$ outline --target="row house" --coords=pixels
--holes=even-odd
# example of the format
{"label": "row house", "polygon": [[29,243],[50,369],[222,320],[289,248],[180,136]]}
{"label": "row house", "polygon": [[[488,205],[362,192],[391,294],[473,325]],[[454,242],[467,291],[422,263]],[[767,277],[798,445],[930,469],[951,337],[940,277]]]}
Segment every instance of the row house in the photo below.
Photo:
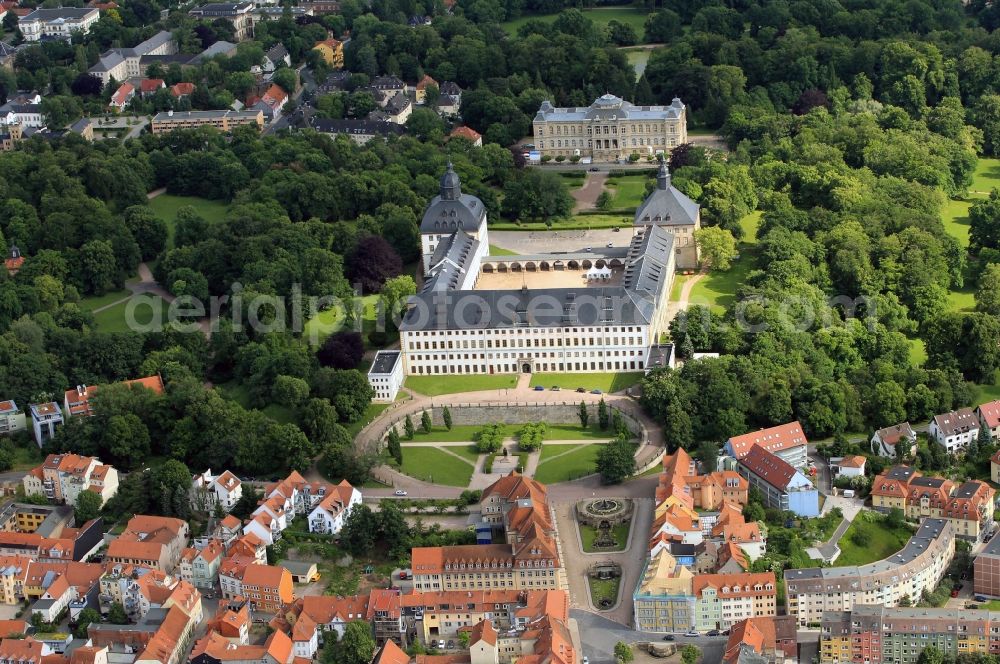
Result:
{"label": "row house", "polygon": [[928,426],[928,433],[931,439],[935,441],[951,454],[962,452],[969,444],[978,438],[980,426],[980,420],[971,408],[962,408],[955,411],[934,416]]}
{"label": "row house", "polygon": [[25,600],[33,603],[30,608],[31,612],[40,614],[43,620],[51,622],[67,610],[70,619],[75,619],[84,608],[98,609],[99,604],[100,578],[103,573],[102,565],[74,562],[41,562],[33,561],[27,567],[22,586],[22,593]]}
{"label": "row house", "polygon": [[103,463],[98,458],[67,453],[63,454],[50,454],[41,465],[29,471],[21,481],[26,495],[41,495],[53,502],[75,505],[78,496],[85,491],[91,491],[101,496],[102,506],[117,493],[119,483],[118,472],[114,467]]}
{"label": "row house", "polygon": [[[306,516],[310,532],[338,533],[352,508],[361,502],[360,493],[345,481],[336,486],[323,482],[309,482],[294,470],[288,477],[281,481],[265,487],[264,497],[243,529],[245,533],[253,533],[268,545],[280,539],[281,533],[296,516]],[[315,511],[320,503],[324,503],[322,509]],[[337,497],[329,501],[325,500],[332,495]]]}
{"label": "row house", "polygon": [[923,476],[920,472],[907,466],[894,466],[873,479],[871,491],[872,505],[877,511],[886,512],[894,508],[902,510],[908,519],[918,519],[929,517],[946,519],[953,525],[957,537],[976,542],[993,528],[995,490],[983,481],[971,480],[957,485],[949,479]]}
{"label": "row house", "polygon": [[786,661],[798,661],[797,626],[792,616],[762,616],[739,621],[731,628],[722,659],[722,664],[745,664],[751,662],[762,664],[778,663]]}
{"label": "row house", "polygon": [[742,460],[750,451],[754,447],[760,447],[781,459],[795,468],[804,468],[808,463],[808,441],[799,422],[795,421],[789,423],[756,431],[733,437],[726,441],[724,448],[725,453],[738,461]]}
{"label": "row house", "polygon": [[107,559],[113,562],[146,567],[168,573],[172,572],[178,564],[189,539],[189,526],[186,521],[168,517],[136,515],[129,520],[124,531],[109,545]]}
{"label": "row house", "polygon": [[308,519],[310,532],[336,535],[341,531],[352,509],[362,503],[362,496],[360,491],[351,485],[344,479],[341,483],[332,488],[310,513]]}
{"label": "row house", "polygon": [[191,496],[192,506],[195,510],[212,513],[218,505],[227,515],[240,499],[242,495],[242,482],[233,472],[227,470],[218,475],[213,475],[210,468],[203,473],[194,476],[192,481]]}
{"label": "row house", "polygon": [[291,664],[293,656],[291,639],[281,631],[272,632],[261,645],[234,644],[214,631],[210,631],[195,643],[188,661],[192,664],[280,664]]}
{"label": "row house", "polygon": [[885,559],[868,565],[785,570],[787,613],[795,616],[801,626],[821,621],[824,611],[849,611],[857,604],[882,604],[895,607],[905,598],[914,603],[918,602],[924,591],[932,591],[944,576],[955,552],[955,534],[951,523],[944,519],[926,518],[902,550]]}
{"label": "row house", "polygon": [[695,625],[698,630],[728,629],[738,621],[759,616],[776,616],[776,579],[773,572],[760,573],[714,574],[705,574],[694,576],[692,583],[692,591],[695,597]]}
{"label": "row house", "polygon": [[198,623],[194,616],[187,614],[181,606],[174,605],[167,609],[161,608],[150,610],[138,623],[123,625],[95,622],[88,625],[88,636],[93,646],[108,649],[109,661],[132,661],[142,664],[181,664],[186,658],[186,654],[192,642],[194,630]]}
{"label": "row house", "polygon": [[197,588],[212,590],[218,582],[219,569],[225,553],[222,543],[218,540],[213,539],[208,541],[206,546],[200,549],[192,547],[185,548],[180,559],[179,570],[180,577]]}
{"label": "row house", "polygon": [[294,601],[293,584],[290,573],[282,567],[258,564],[254,561],[229,559],[225,560],[220,570],[220,585],[224,597],[231,599],[243,596],[250,604],[251,610],[276,613],[284,606]]}

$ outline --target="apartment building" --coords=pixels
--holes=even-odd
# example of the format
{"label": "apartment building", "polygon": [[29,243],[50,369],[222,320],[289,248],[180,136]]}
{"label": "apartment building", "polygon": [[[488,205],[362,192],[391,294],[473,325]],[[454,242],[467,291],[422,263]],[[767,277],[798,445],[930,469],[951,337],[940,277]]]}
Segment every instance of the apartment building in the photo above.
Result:
{"label": "apartment building", "polygon": [[811,480],[785,460],[770,452],[763,446],[754,444],[737,462],[738,473],[749,481],[750,485],[760,491],[767,506],[792,512],[799,516],[808,517],[815,517],[819,515],[819,495],[818,490]]}
{"label": "apartment building", "polygon": [[287,664],[292,659],[292,644],[290,639],[285,633],[278,631],[271,633],[263,644],[235,644],[216,632],[211,631],[196,642],[190,654],[189,663],[194,664],[247,664],[252,662],[256,664]]}
{"label": "apartment building", "polygon": [[460,631],[472,627],[484,620],[490,621],[499,631],[504,632],[522,627],[533,619],[542,615],[551,615],[562,620],[568,620],[568,597],[565,591],[559,590],[527,591],[509,590],[493,590],[489,591],[449,591],[414,593],[401,596],[400,600],[404,617],[419,620],[423,630],[419,637],[425,644],[441,639],[457,639]]}
{"label": "apartment building", "polygon": [[343,597],[331,596],[306,596],[295,600],[292,604],[285,606],[272,622],[273,626],[286,632],[292,637],[295,656],[313,658],[324,641],[324,633],[335,632],[337,640],[342,636],[348,623],[358,620],[366,620],[368,615],[369,594]]}
{"label": "apartment building", "polygon": [[260,611],[274,613],[280,611],[282,607],[294,601],[293,584],[290,572],[282,567],[258,564],[244,561],[248,564],[237,565],[234,570],[219,573],[238,581],[238,588],[224,587],[222,592],[226,598],[245,597],[250,604],[252,611]]}
{"label": "apartment building", "polygon": [[533,132],[537,149],[542,155],[570,157],[574,156],[589,157],[596,161],[613,162],[628,158],[632,154],[661,154],[687,141],[686,108],[679,98],[674,97],[670,106],[637,106],[614,95],[604,94],[587,107],[556,108],[548,101],[543,101],[533,121]]}
{"label": "apartment building", "polygon": [[858,604],[882,604],[895,607],[904,596],[915,604],[924,590],[932,591],[946,572],[955,552],[955,536],[953,526],[945,519],[926,518],[901,551],[881,561],[861,566],[796,569],[784,571],[788,614],[796,616],[800,626],[820,622],[825,611],[848,611]]}
{"label": "apartment building", "polygon": [[694,628],[697,619],[696,600],[692,591],[693,573],[688,567],[679,564],[672,554],[663,549],[647,561],[640,581],[633,594],[633,616],[635,629],[644,632],[684,632]]}
{"label": "apartment building", "polygon": [[230,3],[210,3],[193,8],[187,13],[194,17],[206,20],[210,22],[220,19],[226,20],[233,24],[234,34],[237,41],[245,41],[253,37],[253,18],[254,2],[232,2]]}
{"label": "apartment building", "polygon": [[979,419],[971,408],[961,408],[956,411],[935,415],[929,424],[928,429],[929,436],[951,454],[963,451],[968,444],[977,439],[981,425]]}
{"label": "apartment building", "polygon": [[10,399],[5,401],[0,401],[0,435],[10,435],[26,429],[26,417],[23,411]]}
{"label": "apartment building", "polygon": [[194,476],[192,481],[191,498],[193,508],[197,510],[212,513],[218,505],[225,513],[229,513],[242,496],[242,483],[236,475],[227,470],[218,475],[213,475],[210,468],[203,473]]}
{"label": "apartment building", "polygon": [[183,550],[179,565],[179,574],[181,578],[199,589],[214,589],[218,581],[219,571],[225,552],[220,540],[211,539],[204,548],[198,549],[189,546]]}
{"label": "apartment building", "polygon": [[974,593],[981,595],[1000,598],[1000,533],[989,540],[985,548],[977,554],[974,560]]}
{"label": "apartment building", "polygon": [[325,495],[308,515],[309,532],[327,534],[339,534],[354,507],[361,504],[362,500],[361,492],[349,484],[346,480],[342,480],[339,484],[330,488]]}
{"label": "apartment building", "polygon": [[717,629],[721,630],[728,629],[736,622],[759,616],[776,616],[776,592],[777,583],[774,572],[761,573],[713,574],[703,574],[692,577],[692,591],[695,597],[695,613],[696,629],[700,631]]}
{"label": "apartment building", "polygon": [[37,42],[42,40],[55,39],[70,40],[74,34],[87,34],[94,23],[99,20],[100,14],[99,9],[88,7],[81,8],[67,7],[49,9],[37,9],[19,19],[17,25],[26,42]]}
{"label": "apartment building", "polygon": [[724,452],[738,461],[742,460],[755,446],[761,447],[797,469],[805,467],[808,463],[807,449],[808,441],[799,422],[795,421],[781,425],[751,432],[731,438],[724,445]]}
{"label": "apartment building", "polygon": [[222,110],[188,111],[176,111],[170,110],[159,113],[152,118],[150,131],[155,134],[168,132],[179,129],[190,129],[207,126],[215,128],[223,132],[229,132],[239,126],[256,126],[258,130],[262,130],[264,125],[264,116],[262,111],[258,110],[244,111]]}
{"label": "apartment building", "polygon": [[89,69],[88,73],[98,78],[106,85],[112,78],[117,81],[124,81],[128,79],[145,75],[145,67],[140,66],[142,58],[147,56],[170,55],[177,53],[177,44],[169,31],[161,31],[148,39],[131,48],[113,48],[101,54],[96,64]]}
{"label": "apartment building", "polygon": [[894,466],[873,479],[871,494],[873,508],[884,513],[898,507],[909,519],[919,519],[927,517],[942,518],[951,522],[957,537],[976,542],[992,529],[993,522],[995,490],[983,481],[971,480],[957,485],[949,479],[923,476],[919,471],[906,466]]}
{"label": "apartment building", "polygon": [[56,431],[64,422],[61,409],[57,403],[53,402],[30,404],[29,408],[35,441],[41,447],[54,437]]}
{"label": "apartment building", "polygon": [[934,646],[947,658],[952,659],[960,655],[995,654],[1000,651],[1000,613],[991,611],[938,608],[894,608],[878,605],[856,605],[851,611],[825,611],[821,620],[821,627],[819,660],[821,664],[862,664],[866,662],[881,662],[887,664],[914,664],[926,647]]}
{"label": "apartment building", "polygon": [[124,531],[109,545],[107,557],[111,562],[141,566],[168,573],[172,572],[179,562],[184,548],[186,548],[189,537],[189,524],[179,519],[158,516],[136,515],[129,520]]}
{"label": "apartment building", "polygon": [[184,661],[193,638],[193,632],[199,621],[175,604],[168,609],[151,609],[138,623],[123,625],[96,622],[89,625],[88,634],[93,646],[108,649],[109,661],[132,661],[143,664],[180,664]]}
{"label": "apartment building", "polygon": [[90,491],[100,495],[103,505],[117,493],[119,483],[117,470],[112,466],[104,464],[97,458],[67,453],[48,455],[45,461],[39,466],[29,471],[21,481],[26,495],[43,495],[51,501],[74,506],[78,497],[84,491]]}
{"label": "apartment building", "polygon": [[763,664],[782,663],[786,661],[797,661],[798,656],[797,637],[797,627],[792,616],[780,616],[766,617],[762,616],[741,621],[733,625],[724,652],[722,664]]}

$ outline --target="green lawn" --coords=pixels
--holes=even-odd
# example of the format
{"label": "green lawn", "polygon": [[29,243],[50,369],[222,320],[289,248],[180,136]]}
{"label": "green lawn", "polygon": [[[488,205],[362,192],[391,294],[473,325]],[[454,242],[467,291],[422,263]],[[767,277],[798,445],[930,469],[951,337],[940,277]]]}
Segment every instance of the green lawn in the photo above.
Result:
{"label": "green lawn", "polygon": [[[979,158],[968,194],[964,199],[951,199],[946,201],[942,209],[942,219],[946,232],[958,239],[962,246],[968,247],[969,241],[969,223],[968,212],[973,202],[986,198],[993,188],[1000,188],[1000,159]],[[952,311],[971,312],[975,309],[974,291],[969,279],[962,289],[952,290],[949,294],[949,303]]]}
{"label": "green lawn", "polygon": [[756,244],[756,233],[761,221],[762,211],[755,211],[741,219],[740,225],[744,233],[744,236],[741,242],[747,244]]}
{"label": "green lawn", "polygon": [[[888,530],[881,520],[870,521],[862,517],[854,520],[839,542],[841,553],[835,562],[837,566],[863,565],[884,559],[902,549],[911,536],[913,531],[905,527],[895,530]],[[866,546],[860,547],[851,540],[852,535],[859,530],[867,534],[870,540]]]}
{"label": "green lawn", "polygon": [[645,70],[652,51],[647,49],[631,49],[625,51],[626,57],[630,65],[632,65],[635,71],[637,77],[639,77],[643,74]]}
{"label": "green lawn", "polygon": [[[586,230],[619,227],[632,227],[633,219],[631,214],[589,214],[587,215],[578,215],[564,219],[556,219],[552,221],[552,230]],[[522,221],[518,222],[502,221],[490,222],[490,230],[511,230],[515,231],[528,230],[546,230],[547,228],[543,221]]]}
{"label": "green lawn", "polygon": [[645,198],[646,190],[646,182],[650,179],[643,175],[628,175],[612,178],[607,181],[608,187],[613,190],[612,201],[612,207],[616,209],[637,208]]}
{"label": "green lawn", "polygon": [[515,374],[484,374],[477,375],[407,376],[405,383],[406,387],[424,395],[433,396],[445,394],[498,389],[515,387],[517,378]]}
{"label": "green lawn", "polygon": [[472,464],[432,447],[408,447],[404,449],[401,471],[409,476],[425,481],[447,486],[465,487],[469,484],[474,468]]}
{"label": "green lawn", "polygon": [[[585,429],[578,424],[547,424],[544,441],[567,440],[608,440],[613,436],[609,430],[600,430],[596,423],[592,423]],[[519,425],[511,425],[515,434],[519,429]],[[542,454],[544,459],[545,446],[543,443],[543,450]]]}
{"label": "green lawn", "polygon": [[598,530],[593,527],[585,525],[579,525],[581,539],[584,552],[590,553],[597,552],[605,552],[622,551],[627,547],[629,538],[630,523],[626,522],[613,527],[612,532],[618,546],[612,548],[607,548],[595,549],[593,545],[597,535]]}
{"label": "green lawn", "polygon": [[682,292],[683,286],[691,277],[691,275],[685,275],[677,273],[674,277],[670,295],[670,301],[675,302],[679,300]]}
{"label": "green lawn", "polygon": [[29,470],[38,466],[44,461],[44,456],[39,448],[32,441],[23,446],[19,445],[13,445],[14,457],[14,461],[11,470],[16,471],[22,471]]}
{"label": "green lawn", "polygon": [[[453,425],[452,430],[448,430],[442,425],[433,425],[430,433],[425,433],[420,427],[419,419],[414,417],[413,421],[416,428],[412,442],[426,442],[449,443],[474,441],[478,432],[482,430],[483,425]],[[548,441],[561,440],[608,440],[611,436],[610,432],[600,430],[595,422],[585,430],[577,424],[547,424],[546,433],[542,450],[542,454],[544,459]],[[515,438],[523,425],[519,424],[505,425],[505,438]],[[459,446],[449,446],[451,451],[465,455],[467,453]],[[468,451],[469,458],[474,459],[479,453]],[[383,410],[386,405],[381,405]]]}
{"label": "green lawn", "polygon": [[[538,481],[544,484],[549,484],[573,480],[595,472],[596,459],[600,444],[578,445],[543,444],[541,458],[534,477]],[[567,453],[555,459],[551,458],[562,453]]]}
{"label": "green lawn", "polygon": [[[342,307],[334,307],[320,312],[304,324],[304,336],[312,345],[319,345],[332,334],[341,330],[345,322],[344,311]],[[380,296],[376,294],[361,297],[361,306],[365,346],[368,346],[367,332],[374,329],[376,315],[376,309]]]}
{"label": "green lawn", "polygon": [[93,296],[80,299],[79,306],[86,311],[92,311],[98,308],[112,304],[130,296],[131,292],[126,289],[112,291],[100,296]]}
{"label": "green lawn", "polygon": [[[95,314],[95,321],[98,329],[103,332],[121,332],[128,331],[130,327],[126,318],[127,301],[122,303]],[[134,308],[133,312],[133,322],[139,326],[145,326],[158,320],[161,324],[166,325],[168,321],[166,314],[167,303],[157,296],[145,296],[151,298],[148,304],[144,303]]]}
{"label": "green lawn", "polygon": [[927,358],[926,348],[923,340],[918,338],[909,339],[909,353],[910,363],[914,366],[922,366]]}
{"label": "green lawn", "polygon": [[[245,409],[251,409],[251,396],[248,388],[242,383],[235,379],[215,386],[227,398],[235,402]],[[260,410],[266,415],[277,422],[283,424],[297,422],[294,411],[287,407],[275,403],[271,403]],[[362,419],[362,424],[367,420]]]}
{"label": "green lawn", "polygon": [[974,392],[973,401],[974,404],[979,404],[995,400],[1000,400],[1000,371],[998,371],[992,384],[988,385],[973,385]]}
{"label": "green lawn", "polygon": [[490,244],[489,247],[489,255],[493,256],[497,256],[518,255],[516,252]]}
{"label": "green lawn", "polygon": [[740,244],[741,257],[725,272],[713,271],[701,279],[692,287],[689,301],[689,305],[707,305],[714,313],[722,313],[736,301],[736,292],[739,286],[745,282],[747,276],[754,266],[754,250],[751,244]]}
{"label": "green lawn", "polygon": [[[642,40],[644,36],[644,28],[647,12],[641,8],[625,6],[617,6],[615,7],[602,7],[582,9],[583,14],[592,21],[600,28],[605,28],[612,19],[632,26],[638,38]],[[516,19],[500,24],[508,34],[514,36],[522,25],[532,20],[539,20],[547,23],[555,21],[557,14],[541,15],[532,15],[528,14]]]}
{"label": "green lawn", "polygon": [[975,310],[975,289],[970,284],[966,284],[962,288],[949,291],[948,296],[948,302],[952,311],[963,312],[971,312]]}
{"label": "green lawn", "polygon": [[194,207],[205,220],[211,223],[215,223],[223,220],[228,209],[228,204],[220,201],[206,199],[198,197],[180,196],[169,194],[162,194],[148,201],[150,206],[156,214],[168,224],[168,246],[172,246],[175,229],[175,225],[177,210],[181,207],[189,205]]}
{"label": "green lawn", "polygon": [[623,390],[634,385],[640,381],[644,374],[640,372],[623,372],[619,373],[533,373],[530,383],[531,387],[540,386],[549,389],[554,386],[558,386],[564,391],[572,391],[580,387],[584,388],[589,391],[593,389],[600,389],[605,392],[615,392]]}
{"label": "green lawn", "polygon": [[595,608],[600,609],[600,600],[605,599],[610,600],[612,606],[616,604],[618,596],[620,582],[619,578],[605,580],[601,580],[588,577],[588,582],[590,589],[592,603]]}
{"label": "green lawn", "polygon": [[953,199],[947,200],[942,210],[942,218],[946,232],[958,239],[962,246],[968,246],[969,242],[969,223],[968,212],[975,198],[967,198],[965,199]]}

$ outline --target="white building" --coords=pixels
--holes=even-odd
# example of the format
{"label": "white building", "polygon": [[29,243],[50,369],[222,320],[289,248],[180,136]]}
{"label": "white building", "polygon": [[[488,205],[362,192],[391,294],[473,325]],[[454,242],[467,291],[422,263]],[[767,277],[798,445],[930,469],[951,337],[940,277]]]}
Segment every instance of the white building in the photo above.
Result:
{"label": "white building", "polygon": [[308,520],[310,532],[329,534],[338,534],[342,528],[353,508],[362,503],[362,496],[360,491],[350,485],[348,481],[344,480],[335,487],[319,502],[309,515]]}
{"label": "white building", "polygon": [[724,444],[724,452],[738,461],[743,459],[754,446],[759,446],[778,457],[795,468],[804,468],[808,462],[808,441],[799,422],[795,421],[789,423],[755,431],[731,438]]}
{"label": "white building", "polygon": [[11,126],[19,126],[23,128],[40,128],[45,126],[45,119],[40,102],[40,97],[39,101],[26,103],[14,102],[8,102],[0,107],[0,125]]}
{"label": "white building", "polygon": [[32,420],[32,425],[36,442],[40,447],[54,436],[57,429],[64,422],[60,406],[55,402],[47,402],[49,403],[31,404],[30,409]]}
{"label": "white building", "polygon": [[97,63],[88,70],[90,74],[98,78],[106,85],[111,78],[121,82],[134,77],[145,76],[146,68],[142,63],[142,58],[149,56],[172,55],[177,53],[179,47],[169,31],[161,31],[152,37],[131,48],[117,48],[111,49],[102,54]]}
{"label": "white building", "polygon": [[638,106],[610,94],[605,94],[588,107],[556,108],[548,100],[542,103],[533,121],[533,130],[536,148],[542,155],[572,157],[590,157],[595,161],[616,161],[628,158],[631,154],[648,155],[661,154],[676,146],[687,142],[686,108],[679,98],[674,98],[670,106]]}
{"label": "white building", "polygon": [[421,241],[425,279],[421,291],[410,299],[399,330],[406,375],[635,371],[646,370],[653,355],[660,359],[658,340],[667,327],[666,306],[675,270],[675,234],[656,221],[636,224],[627,247],[533,255],[489,256],[486,211],[479,199],[462,193],[459,178],[450,167],[441,180],[440,194],[432,200],[421,221]]}
{"label": "white building", "polygon": [[62,39],[69,40],[73,34],[79,32],[86,35],[92,25],[98,21],[100,13],[98,9],[87,7],[82,8],[65,7],[52,9],[37,9],[19,19],[18,26],[26,42],[35,42],[44,39]]}
{"label": "white building", "polygon": [[0,435],[9,435],[26,429],[26,417],[23,411],[19,409],[14,401],[8,400],[6,401],[0,401]]}
{"label": "white building", "polygon": [[850,478],[864,476],[867,458],[857,455],[851,455],[839,458],[831,458],[830,461],[831,472],[837,477],[846,477]]}
{"label": "white building", "polygon": [[948,453],[956,453],[961,451],[978,437],[981,424],[979,419],[971,408],[962,408],[958,410],[934,416],[928,427],[928,435],[939,444],[945,448]]}
{"label": "white building", "polygon": [[238,477],[228,470],[217,476],[213,476],[209,468],[205,473],[193,477],[191,494],[192,502],[195,509],[210,512],[214,511],[217,504],[227,513],[229,513],[242,496],[242,484]]}
{"label": "white building", "polygon": [[912,456],[916,454],[916,433],[908,422],[895,425],[878,430],[873,435],[871,441],[871,452],[880,456],[895,458],[897,445],[904,445],[903,454]]}
{"label": "white building", "polygon": [[404,382],[403,362],[399,351],[387,351],[383,350],[377,352],[368,375],[368,380],[375,393],[374,401],[381,402],[393,402]]}

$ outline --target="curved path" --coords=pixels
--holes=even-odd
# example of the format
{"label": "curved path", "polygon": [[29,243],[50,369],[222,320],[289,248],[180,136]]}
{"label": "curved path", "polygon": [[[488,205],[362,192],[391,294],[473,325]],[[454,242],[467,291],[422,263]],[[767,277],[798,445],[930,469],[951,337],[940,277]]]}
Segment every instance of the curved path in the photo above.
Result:
{"label": "curved path", "polygon": [[676,301],[669,301],[667,318],[668,322],[673,320],[679,312],[687,309],[689,305],[690,295],[695,285],[701,280],[707,276],[708,272],[707,268],[702,268],[698,273],[692,276],[682,285],[679,297]]}
{"label": "curved path", "polygon": [[597,199],[605,189],[605,185],[608,178],[608,171],[603,171],[593,172],[587,171],[586,175],[582,186],[570,192],[575,201],[574,212],[578,212],[586,210],[592,210],[596,208]]}

